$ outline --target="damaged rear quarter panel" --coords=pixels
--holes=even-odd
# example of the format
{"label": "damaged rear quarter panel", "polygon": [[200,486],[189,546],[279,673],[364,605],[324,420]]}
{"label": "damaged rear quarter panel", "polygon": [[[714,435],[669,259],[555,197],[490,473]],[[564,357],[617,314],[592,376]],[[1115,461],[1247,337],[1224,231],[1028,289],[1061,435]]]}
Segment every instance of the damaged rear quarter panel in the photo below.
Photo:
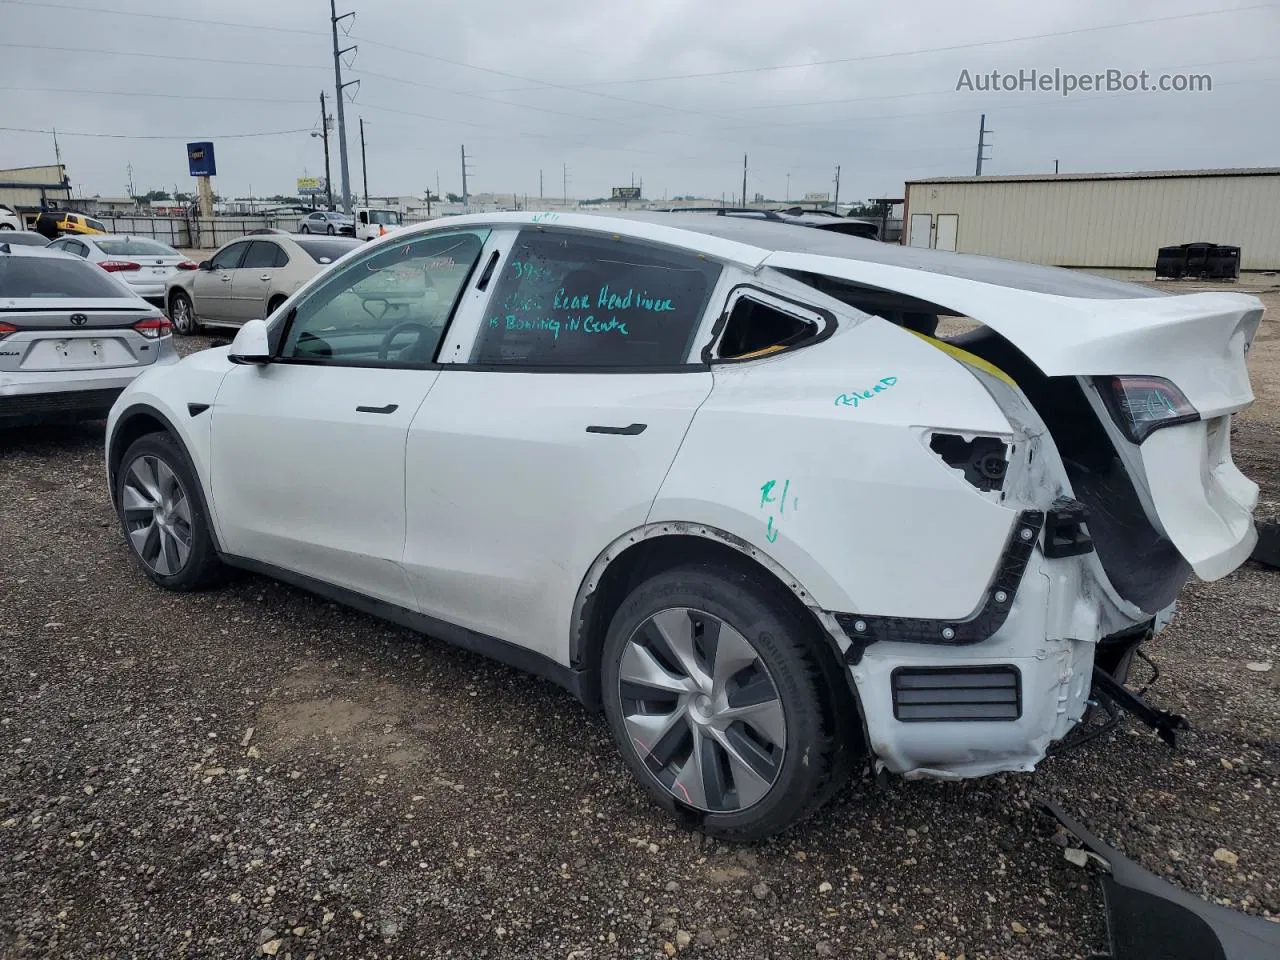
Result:
{"label": "damaged rear quarter panel", "polygon": [[695,522],[717,527],[753,545],[789,570],[823,609],[891,616],[964,618],[980,604],[1018,511],[1017,505],[992,502],[939,460],[928,448],[929,429],[1015,439],[1009,422],[982,385],[952,358],[884,320],[872,317],[843,324],[827,342],[769,358],[715,367],[715,387],[699,411],[653,505],[648,522]]}

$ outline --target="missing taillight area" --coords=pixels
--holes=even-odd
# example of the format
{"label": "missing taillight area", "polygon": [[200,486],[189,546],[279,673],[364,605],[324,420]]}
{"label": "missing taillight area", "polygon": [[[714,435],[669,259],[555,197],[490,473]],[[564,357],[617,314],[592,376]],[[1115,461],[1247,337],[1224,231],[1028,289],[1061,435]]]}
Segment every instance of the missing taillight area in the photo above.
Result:
{"label": "missing taillight area", "polygon": [[965,480],[977,489],[984,492],[1002,490],[1008,467],[1008,447],[1004,441],[995,437],[978,436],[968,440],[957,434],[937,432],[930,437],[930,449],[952,468],[963,472]]}
{"label": "missing taillight area", "polygon": [[1114,376],[1096,378],[1095,383],[1113,420],[1133,443],[1140,444],[1153,432],[1161,428],[1200,420],[1200,415],[1180,389],[1167,379],[1150,376]]}
{"label": "missing taillight area", "polygon": [[156,317],[139,321],[133,325],[133,329],[148,339],[157,340],[171,335],[172,326],[169,320],[163,317]]}

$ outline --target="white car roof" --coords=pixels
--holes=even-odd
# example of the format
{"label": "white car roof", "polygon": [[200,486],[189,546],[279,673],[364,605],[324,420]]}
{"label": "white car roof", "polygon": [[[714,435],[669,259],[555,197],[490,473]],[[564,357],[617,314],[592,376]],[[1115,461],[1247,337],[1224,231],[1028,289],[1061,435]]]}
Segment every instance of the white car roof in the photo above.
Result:
{"label": "white car roof", "polygon": [[[813,273],[830,273],[820,261],[829,258],[875,264],[1029,292],[1090,300],[1148,298],[1169,296],[1155,289],[1067,269],[979,256],[901,246],[798,225],[745,218],[699,214],[641,212],[604,215],[554,212],[526,213],[463,214],[408,228],[413,232],[459,226],[507,224],[557,226],[625,234],[635,238],[690,249],[755,270],[776,254],[785,254],[789,269],[802,269],[805,258],[813,257]],[[404,233],[395,234],[403,241]]]}

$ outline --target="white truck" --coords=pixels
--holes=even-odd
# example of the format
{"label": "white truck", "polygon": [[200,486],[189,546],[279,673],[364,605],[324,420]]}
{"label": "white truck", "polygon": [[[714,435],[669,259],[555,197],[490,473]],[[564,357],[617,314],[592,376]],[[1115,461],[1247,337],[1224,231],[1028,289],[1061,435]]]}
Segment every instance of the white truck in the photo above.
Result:
{"label": "white truck", "polygon": [[364,241],[372,240],[401,228],[402,224],[400,213],[394,209],[383,207],[356,207],[353,212],[354,216],[355,237]]}

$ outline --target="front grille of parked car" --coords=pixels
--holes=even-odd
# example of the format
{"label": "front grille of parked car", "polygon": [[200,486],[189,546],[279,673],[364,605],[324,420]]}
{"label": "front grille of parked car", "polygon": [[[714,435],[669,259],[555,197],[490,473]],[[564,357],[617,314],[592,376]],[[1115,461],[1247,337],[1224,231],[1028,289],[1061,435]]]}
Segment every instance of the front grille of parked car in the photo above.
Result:
{"label": "front grille of parked car", "polygon": [[1021,716],[1020,672],[1012,665],[955,667],[899,667],[890,675],[894,718],[904,722],[933,721],[1014,721]]}

